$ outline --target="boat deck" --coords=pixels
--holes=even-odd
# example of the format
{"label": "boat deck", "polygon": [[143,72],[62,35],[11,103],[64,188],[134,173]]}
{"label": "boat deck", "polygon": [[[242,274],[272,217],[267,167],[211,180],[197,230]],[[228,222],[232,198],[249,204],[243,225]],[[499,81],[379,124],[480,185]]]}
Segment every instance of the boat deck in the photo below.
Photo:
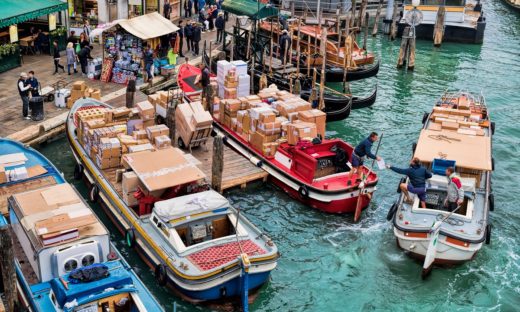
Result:
{"label": "boat deck", "polygon": [[8,204],[7,200],[9,196],[22,192],[33,190],[56,184],[56,180],[51,176],[44,176],[44,177],[33,179],[20,183],[13,184],[9,185],[5,185],[0,187],[0,212],[5,216],[8,212]]}
{"label": "boat deck", "polygon": [[[239,186],[244,189],[248,183],[258,180],[267,181],[268,173],[261,168],[257,167],[244,157],[226,145],[224,148],[224,167],[222,177],[222,184],[221,189],[216,191],[222,192],[227,189]],[[192,155],[201,163],[197,165],[204,173],[209,181],[211,181],[212,175],[212,160],[213,140],[207,140],[207,149],[203,148],[197,148],[192,150]]]}

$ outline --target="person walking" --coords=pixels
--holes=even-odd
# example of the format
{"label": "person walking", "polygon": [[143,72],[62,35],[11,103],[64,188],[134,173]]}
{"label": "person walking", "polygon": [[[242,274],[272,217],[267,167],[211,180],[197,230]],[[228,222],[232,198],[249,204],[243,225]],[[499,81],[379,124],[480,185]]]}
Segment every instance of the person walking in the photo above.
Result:
{"label": "person walking", "polygon": [[182,50],[183,50],[183,42],[185,35],[185,28],[182,21],[180,21],[179,24],[179,29],[177,32],[177,39],[179,43],[179,48],[178,53],[180,57],[184,57]]}
{"label": "person walking", "polygon": [[200,81],[202,88],[201,100],[204,107],[208,108],[209,106],[209,99],[208,99],[210,84],[210,72],[208,68],[203,61],[199,65],[199,67],[201,71]]}
{"label": "person walking", "polygon": [[459,176],[455,173],[455,169],[452,167],[448,167],[445,172],[447,179],[448,179],[447,194],[445,205],[447,209],[451,212],[455,210],[459,206],[463,204],[464,200],[464,191],[462,187],[462,183]]}
{"label": "person walking", "polygon": [[79,61],[81,66],[82,74],[83,75],[87,75],[87,69],[88,61],[89,59],[93,59],[91,55],[92,46],[91,46],[88,45],[83,47],[78,55]]}
{"label": "person walking", "polygon": [[30,120],[31,119],[29,115],[29,92],[31,88],[31,87],[27,82],[28,75],[24,72],[23,71],[20,75],[17,85],[18,90],[22,101],[22,109],[23,117],[28,120]]}
{"label": "person walking", "polygon": [[420,204],[422,208],[426,208],[426,180],[432,178],[432,173],[425,168],[417,157],[415,157],[411,160],[409,168],[398,168],[393,166],[387,165],[386,167],[391,170],[399,174],[406,175],[409,179],[409,184],[402,183],[398,186],[405,196],[405,202],[409,204],[414,204],[408,193],[416,194],[420,200]]}
{"label": "person walking", "polygon": [[163,6],[163,14],[166,19],[170,20],[170,15],[172,10],[171,5],[169,0],[166,0]]}
{"label": "person walking", "polygon": [[149,47],[147,47],[144,52],[144,59],[145,69],[147,76],[147,82],[151,82],[153,78],[152,72],[153,58],[153,52],[151,48]]}
{"label": "person walking", "polygon": [[192,0],[186,0],[184,3],[184,12],[185,18],[191,17],[192,15],[192,10],[193,4]]}
{"label": "person walking", "polygon": [[90,37],[91,30],[90,28],[90,24],[88,19],[86,19],[84,23],[83,30],[83,32],[85,36],[85,40],[90,44],[92,43],[92,39]]}
{"label": "person walking", "polygon": [[[79,47],[80,51],[83,47],[90,45],[88,40],[85,34],[86,33],[81,33],[79,39]],[[77,47],[76,50],[77,52]],[[79,53],[78,51],[77,53]]]}
{"label": "person walking", "polygon": [[216,30],[217,28],[217,33],[216,42],[219,43],[223,42],[224,38],[225,21],[223,15],[225,15],[221,12],[219,12],[215,22]]}
{"label": "person walking", "polygon": [[31,90],[31,97],[36,97],[40,95],[39,92],[39,83],[35,76],[34,75],[34,70],[33,72],[32,70],[28,72],[28,75],[27,84],[31,86],[30,92]]}
{"label": "person walking", "polygon": [[188,23],[184,29],[185,29],[185,34],[187,46],[187,52],[188,52],[192,51],[193,53],[192,46],[193,30],[192,21],[188,21]]}
{"label": "person walking", "polygon": [[283,30],[282,35],[280,38],[280,59],[284,65],[287,61],[290,61],[290,57],[291,43],[292,41],[289,35],[287,30]]}
{"label": "person walking", "polygon": [[200,55],[199,54],[199,44],[201,40],[201,30],[202,26],[196,25],[194,29],[193,30],[193,37],[192,41],[193,47],[193,54],[196,56]]}
{"label": "person walking", "polygon": [[67,63],[68,75],[71,75],[71,67],[73,67],[74,71],[74,73],[77,73],[76,64],[77,56],[75,51],[74,44],[71,42],[69,42],[67,46],[66,51]]}
{"label": "person walking", "polygon": [[64,73],[65,72],[64,68],[65,67],[59,64],[60,60],[60,55],[58,45],[58,41],[56,40],[54,40],[53,45],[53,55],[55,70],[53,74],[57,74],[58,73],[58,69],[62,69]]}
{"label": "person walking", "polygon": [[378,140],[378,135],[376,132],[372,132],[369,136],[357,145],[352,154],[351,162],[353,169],[350,173],[350,176],[358,172],[360,166],[363,166],[365,156],[371,159],[375,159],[378,161],[382,159],[378,156],[375,155],[371,152],[372,144]]}
{"label": "person walking", "polygon": [[193,0],[193,2],[195,14],[198,14],[200,9],[199,7],[199,3],[198,0]]}

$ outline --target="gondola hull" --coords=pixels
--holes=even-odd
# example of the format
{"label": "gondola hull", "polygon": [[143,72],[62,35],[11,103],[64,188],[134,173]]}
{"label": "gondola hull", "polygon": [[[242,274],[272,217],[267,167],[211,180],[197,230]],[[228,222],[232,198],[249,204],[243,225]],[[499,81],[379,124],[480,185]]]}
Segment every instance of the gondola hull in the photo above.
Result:
{"label": "gondola hull", "polygon": [[[363,65],[353,70],[348,70],[346,77],[346,81],[349,82],[369,78],[377,75],[379,71],[380,63],[378,59],[374,64]],[[340,67],[332,67],[329,66],[325,69],[326,79],[327,82],[344,82],[344,69]],[[310,67],[310,72],[312,72],[316,68],[318,77],[321,75],[321,66]],[[309,71],[308,67],[300,67],[300,73],[307,74]]]}

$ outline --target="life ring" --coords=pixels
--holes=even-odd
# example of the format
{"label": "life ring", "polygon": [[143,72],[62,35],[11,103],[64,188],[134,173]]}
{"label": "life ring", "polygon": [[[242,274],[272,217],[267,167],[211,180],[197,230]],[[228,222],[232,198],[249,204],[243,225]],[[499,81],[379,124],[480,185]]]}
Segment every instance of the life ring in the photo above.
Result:
{"label": "life ring", "polygon": [[308,188],[304,185],[302,185],[298,190],[298,192],[299,196],[303,199],[307,199],[309,196],[309,192]]}
{"label": "life ring", "polygon": [[73,176],[75,180],[80,180],[82,177],[84,169],[83,165],[79,164],[76,164],[74,168],[74,172]]}
{"label": "life ring", "polygon": [[412,152],[414,155],[416,150],[417,144],[416,142],[415,142],[413,143],[412,144]]}
{"label": "life ring", "polygon": [[397,203],[394,202],[390,209],[389,209],[386,219],[388,220],[386,221],[391,221],[393,218],[396,212],[398,207]]}
{"label": "life ring", "polygon": [[490,126],[491,130],[491,134],[494,135],[495,133],[495,122],[491,122]]}
{"label": "life ring", "polygon": [[397,193],[401,193],[401,190],[400,185],[406,182],[406,177],[402,177],[397,187]]}
{"label": "life ring", "polygon": [[161,263],[157,265],[156,265],[154,273],[155,279],[159,286],[165,286],[167,282],[167,272],[166,265]]}
{"label": "life ring", "polygon": [[99,195],[99,189],[97,185],[96,184],[92,184],[89,190],[89,198],[90,202],[94,203],[98,201]]}
{"label": "life ring", "polygon": [[485,238],[485,242],[486,244],[490,244],[491,236],[491,224],[487,224],[486,229]]}
{"label": "life ring", "polygon": [[492,211],[494,211],[495,207],[494,202],[494,194],[490,194],[488,197],[489,206],[489,210]]}
{"label": "life ring", "polygon": [[426,122],[429,116],[429,113],[428,112],[424,112],[422,119],[422,124],[424,125]]}
{"label": "life ring", "polygon": [[136,239],[135,235],[135,231],[133,228],[129,228],[131,229],[126,230],[125,236],[125,240],[127,245],[129,248],[133,248],[135,245]]}

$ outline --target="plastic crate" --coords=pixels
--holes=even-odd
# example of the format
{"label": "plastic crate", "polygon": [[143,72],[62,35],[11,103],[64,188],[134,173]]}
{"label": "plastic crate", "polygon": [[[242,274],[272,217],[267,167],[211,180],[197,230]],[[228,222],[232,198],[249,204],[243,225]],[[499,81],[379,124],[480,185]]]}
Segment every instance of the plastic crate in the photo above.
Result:
{"label": "plastic crate", "polygon": [[456,161],[452,160],[440,159],[434,159],[433,162],[432,166],[432,170],[434,174],[441,175],[445,176],[445,171],[448,167],[452,167],[455,168]]}

